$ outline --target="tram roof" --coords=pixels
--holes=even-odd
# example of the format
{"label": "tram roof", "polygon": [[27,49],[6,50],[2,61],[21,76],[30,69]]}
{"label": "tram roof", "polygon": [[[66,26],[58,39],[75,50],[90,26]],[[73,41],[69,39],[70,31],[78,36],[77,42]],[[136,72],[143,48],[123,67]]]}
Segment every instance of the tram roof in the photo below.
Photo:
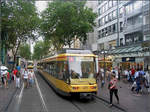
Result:
{"label": "tram roof", "polygon": [[65,53],[72,54],[94,54],[90,51],[92,50],[79,49],[72,49],[74,48],[69,49],[65,48],[67,49],[63,49],[57,53],[60,54]]}

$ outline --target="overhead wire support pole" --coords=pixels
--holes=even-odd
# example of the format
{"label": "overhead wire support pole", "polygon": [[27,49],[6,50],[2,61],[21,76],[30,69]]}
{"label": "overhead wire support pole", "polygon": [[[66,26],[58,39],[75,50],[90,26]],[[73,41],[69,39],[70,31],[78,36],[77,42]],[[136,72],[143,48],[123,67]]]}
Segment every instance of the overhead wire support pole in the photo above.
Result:
{"label": "overhead wire support pole", "polygon": [[119,45],[119,0],[117,0],[117,48]]}

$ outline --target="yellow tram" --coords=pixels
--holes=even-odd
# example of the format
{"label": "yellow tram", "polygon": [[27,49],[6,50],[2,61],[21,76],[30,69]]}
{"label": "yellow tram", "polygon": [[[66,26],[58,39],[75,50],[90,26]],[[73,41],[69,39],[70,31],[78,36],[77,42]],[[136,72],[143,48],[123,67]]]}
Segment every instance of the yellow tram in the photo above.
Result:
{"label": "yellow tram", "polygon": [[34,68],[34,64],[33,61],[27,61],[27,69],[33,69]]}
{"label": "yellow tram", "polygon": [[50,84],[58,93],[69,96],[73,94],[78,94],[82,97],[86,97],[96,93],[98,88],[97,87],[96,78],[95,80],[95,75],[98,71],[98,57],[95,55],[89,50],[83,50],[67,49],[63,49],[61,52],[54,56],[43,59],[38,62],[38,65],[42,66],[38,69],[40,73]]}

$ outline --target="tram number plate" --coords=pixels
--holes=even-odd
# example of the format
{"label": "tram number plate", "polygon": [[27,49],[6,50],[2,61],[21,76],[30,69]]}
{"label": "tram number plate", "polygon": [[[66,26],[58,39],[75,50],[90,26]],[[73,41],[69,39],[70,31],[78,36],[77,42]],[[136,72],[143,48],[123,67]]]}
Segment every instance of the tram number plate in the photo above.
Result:
{"label": "tram number plate", "polygon": [[88,89],[88,87],[86,86],[84,86],[83,89]]}

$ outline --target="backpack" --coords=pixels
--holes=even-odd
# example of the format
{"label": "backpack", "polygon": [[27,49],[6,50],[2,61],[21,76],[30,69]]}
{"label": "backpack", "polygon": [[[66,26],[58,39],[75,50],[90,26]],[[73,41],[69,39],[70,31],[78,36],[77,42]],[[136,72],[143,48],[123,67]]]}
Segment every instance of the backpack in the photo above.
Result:
{"label": "backpack", "polygon": [[17,72],[16,75],[17,78],[21,77],[20,76],[20,72]]}

